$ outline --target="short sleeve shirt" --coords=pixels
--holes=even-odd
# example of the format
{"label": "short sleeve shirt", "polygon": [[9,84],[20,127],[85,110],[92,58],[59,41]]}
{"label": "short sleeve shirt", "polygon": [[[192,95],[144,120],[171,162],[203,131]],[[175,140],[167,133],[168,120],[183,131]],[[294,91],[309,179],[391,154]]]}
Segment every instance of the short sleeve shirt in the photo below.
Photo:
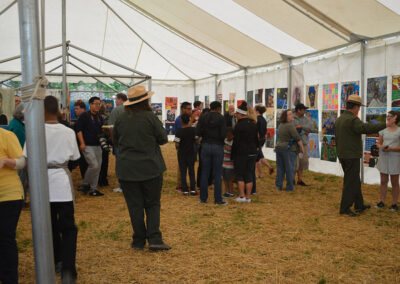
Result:
{"label": "short sleeve shirt", "polygon": [[[21,200],[24,197],[22,185],[16,170],[7,167],[3,167],[0,171],[0,202],[7,201]],[[11,132],[4,129],[0,128],[0,159],[7,158],[15,159],[22,156],[22,149],[18,140],[14,133]]]}
{"label": "short sleeve shirt", "polygon": [[178,152],[179,155],[194,155],[195,132],[195,128],[191,127],[184,127],[186,128],[181,128],[176,132],[174,141],[178,143],[179,143],[179,147]]}
{"label": "short sleeve shirt", "polygon": [[91,111],[89,111],[80,115],[76,123],[76,124],[75,128],[77,133],[81,131],[82,131],[84,140],[86,145],[89,146],[99,146],[100,144],[99,145],[98,135],[101,134],[102,130],[103,121],[100,115],[96,114],[94,115],[89,112]]}

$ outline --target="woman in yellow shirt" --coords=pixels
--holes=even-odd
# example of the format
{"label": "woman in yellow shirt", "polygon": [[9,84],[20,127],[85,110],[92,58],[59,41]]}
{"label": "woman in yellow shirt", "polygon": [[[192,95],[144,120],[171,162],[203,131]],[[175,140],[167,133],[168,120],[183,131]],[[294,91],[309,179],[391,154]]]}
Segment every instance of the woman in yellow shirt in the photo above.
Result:
{"label": "woman in yellow shirt", "polygon": [[14,133],[0,128],[0,257],[0,283],[18,283],[18,253],[16,241],[16,229],[22,206],[24,197],[22,185],[18,176],[17,169],[21,169],[25,167],[25,160],[23,156],[22,150],[17,138]]}

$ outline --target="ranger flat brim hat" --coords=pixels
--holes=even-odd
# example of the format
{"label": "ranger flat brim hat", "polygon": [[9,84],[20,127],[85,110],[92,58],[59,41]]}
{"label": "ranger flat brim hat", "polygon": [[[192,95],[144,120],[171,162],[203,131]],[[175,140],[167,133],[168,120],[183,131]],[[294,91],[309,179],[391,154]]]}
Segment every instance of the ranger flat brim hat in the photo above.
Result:
{"label": "ranger flat brim hat", "polygon": [[366,106],[362,104],[362,100],[360,96],[356,95],[352,94],[354,95],[350,95],[347,99],[346,102],[350,102],[361,106]]}
{"label": "ranger flat brim hat", "polygon": [[122,104],[125,106],[127,106],[138,103],[150,98],[153,94],[154,96],[154,92],[148,91],[142,86],[135,86],[131,88],[130,88],[127,93],[127,101]]}

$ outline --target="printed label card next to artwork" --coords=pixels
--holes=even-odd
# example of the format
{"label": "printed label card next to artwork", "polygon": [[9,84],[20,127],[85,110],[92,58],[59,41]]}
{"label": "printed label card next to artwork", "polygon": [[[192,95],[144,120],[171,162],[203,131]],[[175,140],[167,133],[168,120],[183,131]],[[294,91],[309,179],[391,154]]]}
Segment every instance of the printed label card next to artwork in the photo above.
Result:
{"label": "printed label card next to artwork", "polygon": [[400,107],[400,75],[397,75],[392,77],[392,107]]}
{"label": "printed label card next to artwork", "polygon": [[322,109],[325,110],[338,110],[338,84],[324,84],[323,87],[323,94]]}
{"label": "printed label card next to artwork", "polygon": [[341,109],[346,109],[346,104],[347,98],[351,95],[358,95],[359,97],[360,92],[359,87],[359,83],[358,81],[356,82],[350,82],[342,83],[341,88]]}
{"label": "printed label card next to artwork", "polygon": [[274,106],[274,88],[268,88],[270,89],[265,89],[265,104],[267,108],[273,108]]}
{"label": "printed label card next to artwork", "polygon": [[337,117],[338,116],[337,111],[322,111],[322,134],[325,135],[335,135],[335,132],[334,127]]}
{"label": "printed label card next to artwork", "polygon": [[306,87],[306,106],[312,109],[314,109],[318,108],[318,85],[311,85]]}
{"label": "printed label card next to artwork", "polygon": [[336,144],[336,140],[334,136],[326,135],[325,134],[322,138],[321,151],[321,160],[333,162],[336,162],[337,160]]}
{"label": "printed label card next to artwork", "polygon": [[277,108],[282,109],[287,109],[288,107],[287,102],[288,104],[288,89],[286,88],[278,88],[277,91]]}
{"label": "printed label card next to artwork", "polygon": [[387,77],[385,76],[383,77],[373,78],[369,78],[367,81],[367,107],[375,107],[373,108],[387,107]]}
{"label": "printed label card next to artwork", "polygon": [[252,108],[253,106],[253,93],[255,93],[251,90],[252,91],[247,91],[246,98],[246,99],[248,106]]}

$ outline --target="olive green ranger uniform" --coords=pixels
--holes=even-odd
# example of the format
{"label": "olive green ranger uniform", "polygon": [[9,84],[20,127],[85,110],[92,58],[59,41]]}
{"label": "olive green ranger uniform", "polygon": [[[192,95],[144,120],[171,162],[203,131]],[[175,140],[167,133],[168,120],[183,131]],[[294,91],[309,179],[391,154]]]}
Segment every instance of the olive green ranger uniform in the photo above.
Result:
{"label": "olive green ranger uniform", "polygon": [[362,158],[363,146],[361,134],[370,134],[377,133],[386,127],[385,123],[379,124],[370,124],[364,123],[355,115],[351,112],[346,110],[337,120],[335,124],[335,132],[337,147],[337,153],[344,172],[344,178],[342,196],[340,208],[340,213],[343,214],[347,212],[353,204],[356,210],[362,210],[364,205],[361,189],[360,172],[360,159]]}

